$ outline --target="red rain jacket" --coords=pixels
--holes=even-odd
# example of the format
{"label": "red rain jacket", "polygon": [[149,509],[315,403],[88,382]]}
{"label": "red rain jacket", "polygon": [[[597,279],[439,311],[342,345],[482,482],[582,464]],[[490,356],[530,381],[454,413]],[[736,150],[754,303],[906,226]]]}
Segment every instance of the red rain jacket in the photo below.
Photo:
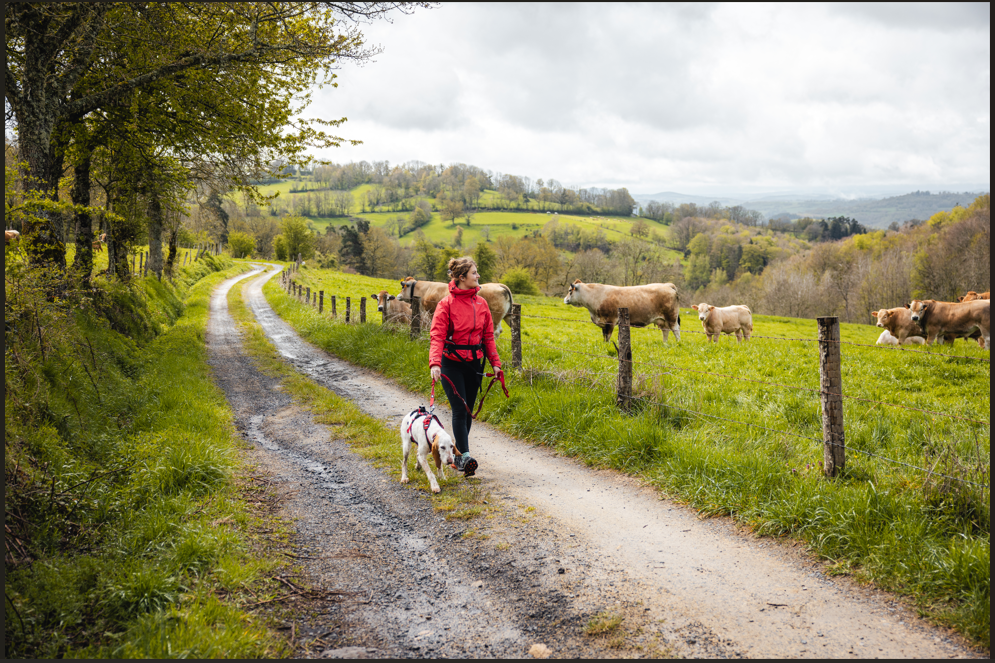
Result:
{"label": "red rain jacket", "polygon": [[454,280],[449,285],[449,295],[442,299],[435,310],[430,335],[430,366],[439,366],[444,352],[444,342],[452,328],[452,342],[457,345],[470,345],[483,344],[483,354],[478,350],[456,350],[444,353],[447,358],[459,361],[471,361],[485,355],[495,369],[500,368],[501,362],[498,355],[494,338],[492,316],[487,302],[477,295],[479,287],[465,290],[456,288]]}

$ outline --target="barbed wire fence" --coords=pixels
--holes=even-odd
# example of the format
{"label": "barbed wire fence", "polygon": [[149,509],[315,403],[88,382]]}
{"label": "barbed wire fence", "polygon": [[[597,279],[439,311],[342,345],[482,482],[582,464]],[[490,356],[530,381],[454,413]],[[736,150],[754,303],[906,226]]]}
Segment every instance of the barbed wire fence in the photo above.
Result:
{"label": "barbed wire fence", "polygon": [[[846,445],[843,401],[855,401],[990,427],[991,422],[955,414],[845,394],[842,387],[841,346],[860,347],[883,351],[911,352],[936,358],[972,360],[991,363],[987,358],[865,344],[841,340],[838,317],[817,318],[818,334],[817,339],[770,336],[751,336],[751,338],[785,342],[819,343],[820,365],[820,389],[654,362],[633,360],[628,309],[620,308],[618,319],[617,370],[568,369],[552,370],[523,365],[522,321],[527,319],[546,320],[570,324],[591,325],[588,321],[548,316],[522,315],[520,304],[514,304],[508,320],[511,331],[511,366],[530,382],[541,375],[563,384],[583,383],[610,391],[614,388],[616,405],[622,412],[634,412],[636,404],[726,423],[821,444],[823,448],[822,470],[828,478],[838,476],[845,466],[847,451],[886,463],[925,473],[927,482],[936,477],[986,490],[990,489],[989,483],[971,480],[937,471],[938,461],[928,468]],[[742,421],[635,395],[633,391],[633,366],[661,369],[665,372],[638,375],[643,382],[683,373],[702,375],[711,378],[756,384],[770,388],[800,392],[819,397],[822,414],[823,439],[747,421]],[[280,277],[287,294],[323,313],[326,293],[297,284],[293,277],[299,268],[299,262],[294,262]],[[422,311],[418,296],[410,301],[411,311],[410,322],[405,324],[412,339],[419,338],[430,314]],[[530,342],[525,347],[605,360],[606,355]],[[391,318],[385,305],[381,310],[381,324],[386,328],[401,329],[396,318]],[[344,322],[353,322],[351,297],[345,297]],[[366,322],[366,297],[359,297],[359,323]],[[330,315],[338,319],[337,298],[333,294],[330,298]],[[682,334],[705,334],[692,330],[681,330]],[[661,395],[671,390],[657,389],[656,393]]]}

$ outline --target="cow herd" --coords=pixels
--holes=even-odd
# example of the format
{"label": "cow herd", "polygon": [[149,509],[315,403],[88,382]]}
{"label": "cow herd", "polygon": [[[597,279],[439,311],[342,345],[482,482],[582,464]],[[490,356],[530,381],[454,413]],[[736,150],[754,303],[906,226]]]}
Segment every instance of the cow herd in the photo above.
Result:
{"label": "cow herd", "polygon": [[[943,302],[932,300],[915,300],[903,307],[873,311],[877,326],[883,329],[877,345],[932,344],[937,338],[950,344],[957,338],[974,338],[986,349],[990,348],[990,292],[980,293],[970,291],[956,302]],[[656,326],[661,332],[665,343],[672,331],[679,342],[681,333],[678,290],[674,283],[658,283],[635,286],[618,286],[584,282],[578,279],[571,284],[563,302],[568,305],[587,308],[592,323],[600,328],[605,342],[609,341],[618,322],[619,308],[628,308],[629,324],[634,327]],[[401,283],[401,293],[395,297],[384,290],[371,296],[378,300],[378,310],[385,313],[388,320],[405,323],[411,322],[411,298],[418,297],[422,310],[430,316],[448,292],[448,284],[406,277]],[[745,305],[718,307],[704,303],[693,305],[708,341],[717,342],[721,334],[735,335],[737,341],[749,340],[753,332],[752,311]],[[500,333],[502,320],[511,318],[513,299],[510,289],[502,283],[482,284],[479,294],[490,307],[497,337]]]}

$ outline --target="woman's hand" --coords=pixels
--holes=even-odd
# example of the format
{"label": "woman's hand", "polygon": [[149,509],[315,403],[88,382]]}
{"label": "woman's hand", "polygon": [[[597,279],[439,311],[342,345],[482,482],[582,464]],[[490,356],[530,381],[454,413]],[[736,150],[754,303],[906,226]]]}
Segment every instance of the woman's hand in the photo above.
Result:
{"label": "woman's hand", "polygon": [[435,381],[439,381],[441,377],[441,366],[432,366],[430,369],[431,380]]}

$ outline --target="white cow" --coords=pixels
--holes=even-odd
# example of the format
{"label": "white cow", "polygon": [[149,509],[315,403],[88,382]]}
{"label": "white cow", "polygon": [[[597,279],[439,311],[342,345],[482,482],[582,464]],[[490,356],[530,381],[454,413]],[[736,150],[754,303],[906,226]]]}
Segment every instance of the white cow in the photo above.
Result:
{"label": "white cow", "polygon": [[738,342],[742,342],[743,338],[748,341],[753,330],[751,310],[745,305],[735,305],[723,307],[717,307],[704,303],[691,306],[697,312],[708,340],[717,343],[720,333],[729,334],[735,334]]}

